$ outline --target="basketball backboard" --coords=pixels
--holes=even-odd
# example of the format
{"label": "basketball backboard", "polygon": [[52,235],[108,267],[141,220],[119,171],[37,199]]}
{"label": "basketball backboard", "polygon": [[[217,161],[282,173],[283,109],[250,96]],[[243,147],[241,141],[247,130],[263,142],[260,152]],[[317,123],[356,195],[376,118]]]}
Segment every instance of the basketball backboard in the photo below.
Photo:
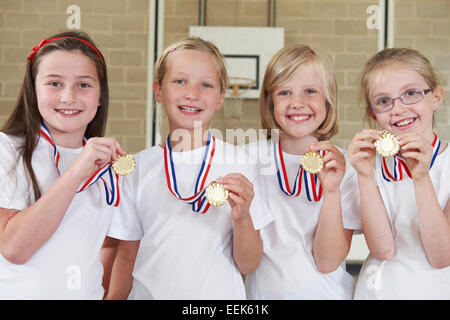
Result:
{"label": "basketball backboard", "polygon": [[[190,26],[190,36],[198,36],[215,44],[224,56],[226,61],[229,77],[237,79],[254,79],[253,86],[249,89],[242,92],[241,98],[259,98],[259,93],[267,64],[273,55],[284,46],[284,28],[272,27],[225,27],[203,26]],[[227,95],[228,97],[234,90],[228,90]]]}

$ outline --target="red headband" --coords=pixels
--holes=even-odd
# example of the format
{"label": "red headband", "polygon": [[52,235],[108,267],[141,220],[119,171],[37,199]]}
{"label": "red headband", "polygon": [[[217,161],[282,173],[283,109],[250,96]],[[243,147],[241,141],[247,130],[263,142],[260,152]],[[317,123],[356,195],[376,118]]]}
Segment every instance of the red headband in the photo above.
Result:
{"label": "red headband", "polygon": [[35,55],[40,48],[46,44],[59,39],[70,38],[76,39],[87,45],[95,51],[103,61],[103,57],[97,48],[90,43],[80,38],[71,36],[60,36],[62,37],[57,37],[49,39],[47,39],[43,38],[39,44],[38,45],[38,46],[33,47],[33,52],[29,55],[27,59],[30,61],[30,68],[32,67],[32,63]]}

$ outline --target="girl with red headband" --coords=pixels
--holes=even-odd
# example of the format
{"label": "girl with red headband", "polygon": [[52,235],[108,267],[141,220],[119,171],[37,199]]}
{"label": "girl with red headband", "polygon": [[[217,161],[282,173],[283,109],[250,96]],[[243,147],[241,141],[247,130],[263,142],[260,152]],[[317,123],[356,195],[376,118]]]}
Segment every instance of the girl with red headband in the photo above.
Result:
{"label": "girl with red headband", "polygon": [[0,299],[99,299],[103,298],[102,277],[103,273],[100,252],[112,215],[113,208],[119,204],[118,176],[112,172],[110,163],[125,153],[115,138],[104,137],[108,106],[108,88],[106,66],[103,57],[90,38],[82,32],[69,31],[42,40],[30,54],[23,84],[13,112],[0,132],[0,220]]}

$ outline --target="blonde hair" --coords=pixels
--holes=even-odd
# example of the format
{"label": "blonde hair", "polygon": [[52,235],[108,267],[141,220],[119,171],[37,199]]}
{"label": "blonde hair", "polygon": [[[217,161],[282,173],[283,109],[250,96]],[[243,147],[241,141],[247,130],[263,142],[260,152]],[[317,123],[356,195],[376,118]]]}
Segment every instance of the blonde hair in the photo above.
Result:
{"label": "blonde hair", "polygon": [[[406,68],[414,71],[421,75],[429,86],[434,91],[439,85],[439,81],[433,68],[429,61],[426,57],[416,50],[405,48],[386,48],[388,49],[381,50],[369,59],[363,69],[361,77],[361,89],[360,93],[361,97],[361,102],[365,109],[366,113],[366,118],[372,126],[375,116],[371,108],[371,102],[370,97],[371,93],[370,86],[371,76],[383,68],[392,66],[394,64],[400,64]],[[435,124],[435,120],[433,115],[433,128]]]}
{"label": "blonde hair", "polygon": [[323,90],[326,100],[325,104],[326,108],[326,115],[325,119],[314,134],[320,140],[328,140],[338,132],[337,108],[337,84],[331,64],[324,56],[316,52],[309,46],[298,44],[281,49],[271,59],[266,69],[260,93],[259,105],[262,124],[263,129],[267,129],[269,138],[271,137],[270,133],[270,129],[278,129],[282,132],[281,128],[274,118],[274,106],[272,98],[272,94],[275,89],[283,85],[301,65],[311,63],[315,65],[322,79]]}
{"label": "blonde hair", "polygon": [[163,79],[167,71],[167,65],[168,59],[171,53],[175,51],[184,50],[197,50],[206,53],[211,54],[216,62],[217,66],[220,83],[220,92],[224,92],[229,85],[229,81],[224,59],[223,55],[220,52],[216,46],[212,43],[208,41],[202,39],[198,37],[190,37],[178,41],[168,46],[162,53],[158,59],[155,66],[155,79],[161,87],[162,85]]}

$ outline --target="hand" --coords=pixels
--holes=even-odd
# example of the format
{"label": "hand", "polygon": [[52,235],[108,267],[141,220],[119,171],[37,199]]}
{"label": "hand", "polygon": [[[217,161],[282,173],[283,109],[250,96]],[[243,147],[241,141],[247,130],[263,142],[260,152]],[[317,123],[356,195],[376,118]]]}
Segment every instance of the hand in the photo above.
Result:
{"label": "hand", "polygon": [[374,143],[381,135],[379,131],[373,129],[365,129],[355,135],[348,147],[348,153],[349,161],[360,176],[368,177],[373,175],[373,170],[375,162],[376,151]]}
{"label": "hand", "polygon": [[433,148],[431,144],[422,136],[416,133],[410,132],[396,136],[399,142],[400,148],[400,155],[404,158],[409,169],[413,180],[416,181],[420,180],[425,177],[429,174],[429,169],[433,155]]}
{"label": "hand", "polygon": [[346,167],[345,158],[343,154],[329,141],[313,142],[307,149],[307,151],[315,151],[320,150],[327,151],[323,158],[324,160],[324,166],[322,170],[318,173],[318,177],[320,181],[325,192],[334,192],[340,190],[340,185],[344,176]]}
{"label": "hand", "polygon": [[218,179],[217,182],[223,184],[225,189],[228,190],[228,199],[232,210],[231,212],[231,216],[234,221],[237,221],[241,219],[250,215],[249,209],[250,209],[251,202],[254,196],[253,184],[244,176],[238,173],[232,173]]}
{"label": "hand", "polygon": [[119,155],[125,155],[126,153],[121,147],[115,138],[109,137],[95,137],[89,139],[81,152],[69,168],[71,170],[83,181],[91,176],[98,170],[113,161],[117,160]]}

